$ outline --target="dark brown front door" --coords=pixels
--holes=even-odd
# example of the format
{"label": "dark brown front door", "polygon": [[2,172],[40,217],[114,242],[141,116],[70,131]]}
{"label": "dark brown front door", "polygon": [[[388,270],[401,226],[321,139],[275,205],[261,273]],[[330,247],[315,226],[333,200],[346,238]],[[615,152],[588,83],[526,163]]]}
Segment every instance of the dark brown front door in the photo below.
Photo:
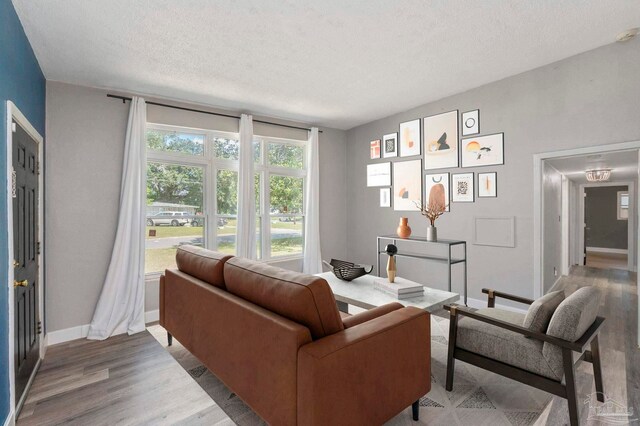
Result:
{"label": "dark brown front door", "polygon": [[15,194],[13,194],[14,281],[15,343],[15,370],[16,402],[20,400],[39,358],[39,316],[38,291],[39,287],[38,276],[38,175],[39,171],[37,143],[16,122],[13,137],[13,168],[15,175]]}

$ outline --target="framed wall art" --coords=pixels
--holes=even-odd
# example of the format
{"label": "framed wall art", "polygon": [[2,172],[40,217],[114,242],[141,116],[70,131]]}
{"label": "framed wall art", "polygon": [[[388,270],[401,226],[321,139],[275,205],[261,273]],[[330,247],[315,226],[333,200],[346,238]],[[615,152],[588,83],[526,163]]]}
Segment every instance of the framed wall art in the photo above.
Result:
{"label": "framed wall art", "polygon": [[378,139],[370,142],[370,159],[378,159],[380,158],[381,150],[381,143],[380,139]]}
{"label": "framed wall art", "polygon": [[426,196],[429,204],[433,200],[446,205],[446,212],[450,211],[449,173],[441,173],[437,174],[425,174],[425,180]]}
{"label": "framed wall art", "polygon": [[452,180],[451,178],[452,187],[452,191],[451,202],[474,202],[475,200],[474,177],[474,173],[462,173],[458,174],[452,174]]}
{"label": "framed wall art", "polygon": [[495,134],[462,139],[461,144],[461,149],[462,167],[475,167],[495,165],[499,165],[504,164],[504,133],[499,133]]}
{"label": "framed wall art", "polygon": [[371,164],[367,165],[367,187],[391,186],[391,162],[384,162],[380,163]]}
{"label": "framed wall art", "polygon": [[497,172],[489,172],[487,173],[478,173],[478,198],[493,198],[497,197]]}
{"label": "framed wall art", "polygon": [[380,191],[380,207],[391,207],[391,192],[390,188],[381,188]]}
{"label": "framed wall art", "polygon": [[422,167],[421,160],[404,161],[395,162],[393,169],[393,208],[397,211],[417,211],[419,210],[415,203],[421,204],[422,200]]}
{"label": "framed wall art", "polygon": [[458,119],[459,113],[457,110],[448,112],[424,118],[423,122],[424,130],[424,166],[426,170],[458,167],[459,163],[458,156]]}
{"label": "framed wall art", "polygon": [[479,120],[479,110],[475,110],[462,113],[462,136],[475,135],[480,133]]}
{"label": "framed wall art", "polygon": [[420,119],[416,119],[411,121],[405,122],[400,124],[400,131],[399,135],[400,145],[400,157],[407,157],[420,155],[421,135]]}
{"label": "framed wall art", "polygon": [[397,157],[398,155],[397,133],[392,133],[383,136],[383,158]]}

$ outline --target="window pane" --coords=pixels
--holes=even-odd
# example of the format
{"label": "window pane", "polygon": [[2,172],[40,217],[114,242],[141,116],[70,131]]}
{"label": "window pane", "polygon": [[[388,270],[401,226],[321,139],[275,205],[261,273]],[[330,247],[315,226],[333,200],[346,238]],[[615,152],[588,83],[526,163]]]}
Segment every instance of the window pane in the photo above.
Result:
{"label": "window pane", "polygon": [[175,268],[175,253],[178,246],[185,244],[204,246],[203,184],[204,168],[198,167],[171,165],[156,163],[147,163],[147,192],[145,262],[145,273],[160,272],[168,268]]}
{"label": "window pane", "polygon": [[147,144],[147,148],[155,151],[172,152],[195,155],[203,155],[204,151],[204,135],[200,134],[195,134],[154,130],[148,130],[146,134]]}
{"label": "window pane", "polygon": [[271,256],[276,257],[302,253],[303,249],[303,217],[273,217],[271,220]]}
{"label": "window pane", "polygon": [[257,163],[261,163],[261,146],[260,141],[255,141],[253,142],[254,150],[254,162]]}
{"label": "window pane", "polygon": [[261,174],[256,172],[255,177],[255,205],[256,215],[260,214],[260,199],[261,201],[260,194],[260,184]]}
{"label": "window pane", "polygon": [[303,208],[303,178],[272,175],[269,182],[270,188],[270,212],[273,214],[292,214],[301,213]]}
{"label": "window pane", "polygon": [[213,141],[214,153],[215,157],[222,159],[237,160],[239,159],[239,142],[236,140],[216,137]]}
{"label": "window pane", "polygon": [[269,165],[292,168],[303,169],[304,147],[295,145],[275,143],[268,143],[268,153]]}
{"label": "window pane", "polygon": [[217,251],[234,255],[236,254],[236,231],[237,217],[217,217]]}
{"label": "window pane", "polygon": [[237,194],[238,174],[236,171],[226,170],[218,170],[216,175],[217,177],[216,187],[217,209],[217,213],[223,215],[237,215]]}
{"label": "window pane", "polygon": [[261,250],[262,248],[261,243],[262,245],[261,234],[261,217],[257,215],[256,220],[256,243],[257,259],[261,259],[262,258],[262,254]]}

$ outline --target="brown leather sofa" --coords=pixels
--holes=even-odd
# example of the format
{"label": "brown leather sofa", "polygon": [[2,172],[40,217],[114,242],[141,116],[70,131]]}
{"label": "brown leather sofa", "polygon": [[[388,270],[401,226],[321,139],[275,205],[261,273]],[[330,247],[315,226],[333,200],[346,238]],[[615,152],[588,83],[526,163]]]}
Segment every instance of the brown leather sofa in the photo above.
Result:
{"label": "brown leather sofa", "polygon": [[160,280],[160,324],[169,332],[169,345],[173,336],[270,425],[381,425],[413,403],[413,419],[417,420],[419,398],[430,390],[430,318],[427,312],[393,303],[341,320],[331,288],[323,278],[288,271],[238,257],[233,257],[191,246],[183,246],[176,251],[177,270],[167,270]]}

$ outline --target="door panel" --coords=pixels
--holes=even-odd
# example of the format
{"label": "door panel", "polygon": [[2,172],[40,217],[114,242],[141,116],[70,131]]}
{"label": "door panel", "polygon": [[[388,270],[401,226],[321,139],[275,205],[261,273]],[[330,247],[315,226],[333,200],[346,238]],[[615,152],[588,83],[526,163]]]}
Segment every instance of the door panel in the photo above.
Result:
{"label": "door panel", "polygon": [[13,209],[14,257],[15,263],[14,274],[15,354],[16,401],[20,400],[39,358],[39,329],[38,294],[39,290],[38,273],[39,268],[38,261],[38,167],[37,144],[22,127],[16,124],[16,130],[13,134],[13,167],[15,174],[16,191],[13,200]]}

